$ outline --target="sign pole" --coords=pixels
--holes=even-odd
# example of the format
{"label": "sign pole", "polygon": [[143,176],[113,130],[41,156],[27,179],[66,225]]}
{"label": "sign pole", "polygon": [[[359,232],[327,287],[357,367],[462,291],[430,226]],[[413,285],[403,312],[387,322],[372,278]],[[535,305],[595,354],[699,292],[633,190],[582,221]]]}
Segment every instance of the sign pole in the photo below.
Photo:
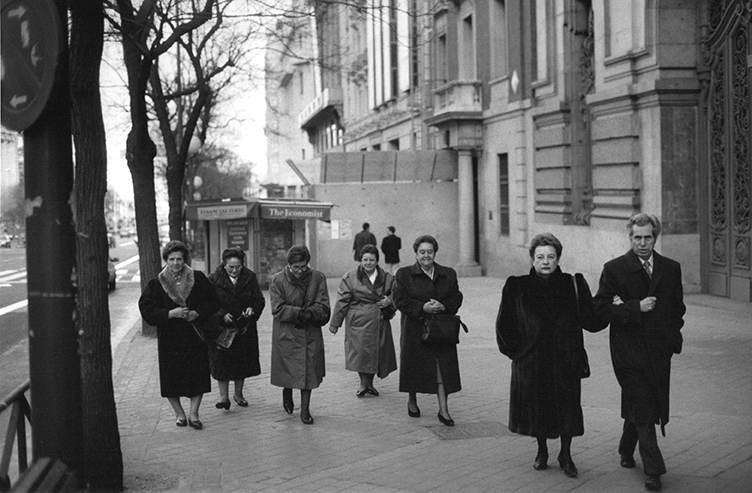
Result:
{"label": "sign pole", "polygon": [[[32,406],[32,440],[34,460],[44,457],[58,458],[74,471],[81,471],[83,462],[80,362],[75,319],[75,236],[71,201],[73,197],[73,160],[72,155],[67,44],[67,36],[59,36],[59,52],[46,55],[59,57],[49,99],[37,120],[24,131],[25,187],[26,206],[29,354]],[[62,26],[66,25],[65,1],[57,0],[56,11]],[[50,25],[46,36],[58,35]],[[44,30],[29,31],[44,34]]]}

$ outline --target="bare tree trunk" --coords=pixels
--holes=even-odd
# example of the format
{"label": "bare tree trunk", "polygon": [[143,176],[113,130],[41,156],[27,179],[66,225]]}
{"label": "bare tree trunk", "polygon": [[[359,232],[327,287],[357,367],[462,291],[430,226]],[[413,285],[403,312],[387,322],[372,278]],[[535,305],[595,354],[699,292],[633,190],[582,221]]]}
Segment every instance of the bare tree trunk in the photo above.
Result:
{"label": "bare tree trunk", "polygon": [[83,481],[92,490],[123,490],[123,465],[112,379],[111,327],[108,303],[107,267],[108,249],[104,211],[104,199],[106,191],[107,153],[99,87],[99,68],[102,56],[104,25],[103,4],[96,0],[81,0],[70,3],[71,15],[70,71],[72,100],[72,125],[76,152],[75,189],[76,254],[78,282],[78,327],[80,338],[84,458]]}

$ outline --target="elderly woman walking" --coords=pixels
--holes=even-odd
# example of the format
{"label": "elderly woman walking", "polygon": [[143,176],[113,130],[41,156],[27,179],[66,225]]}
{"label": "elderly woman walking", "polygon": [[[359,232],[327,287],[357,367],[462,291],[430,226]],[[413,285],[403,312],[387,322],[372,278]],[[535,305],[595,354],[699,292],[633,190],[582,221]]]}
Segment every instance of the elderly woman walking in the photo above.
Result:
{"label": "elderly woman walking", "polygon": [[229,382],[234,381],[234,392],[233,399],[240,407],[248,407],[248,402],[243,395],[244,379],[261,374],[257,322],[265,306],[265,300],[254,272],[245,267],[245,254],[239,247],[225,249],[222,255],[222,263],[211,276],[210,279],[222,306],[215,315],[221,328],[229,330],[234,336],[228,348],[210,344],[209,350],[212,376],[218,383],[220,399],[216,404],[216,408],[229,410],[231,403],[229,397]]}
{"label": "elderly woman walking", "polygon": [[500,351],[512,360],[512,371],[510,393],[509,428],[512,432],[537,438],[538,451],[533,464],[534,469],[541,470],[547,467],[548,452],[546,440],[560,437],[561,443],[558,461],[567,476],[576,477],[578,472],[572,459],[570,449],[572,437],[584,435],[583,415],[580,401],[581,380],[585,363],[582,327],[593,333],[605,327],[595,316],[589,285],[580,274],[572,275],[563,273],[559,267],[562,250],[561,242],[553,234],[545,233],[534,237],[528,250],[533,265],[526,276],[509,276],[503,289],[500,307],[496,323],[497,341]]}
{"label": "elderly woman walking", "polygon": [[[166,265],[156,278],[149,281],[138,303],[143,319],[149,324],[157,327],[157,341],[161,396],[168,399],[176,415],[176,425],[181,427],[189,425],[195,429],[201,429],[203,425],[199,418],[199,408],[204,394],[211,391],[210,369],[206,342],[197,324],[202,324],[219,309],[219,302],[210,282],[202,272],[191,269],[188,264],[189,254],[187,246],[179,241],[171,241],[163,249],[162,256]],[[190,400],[190,408],[187,420],[180,398],[187,396]]]}
{"label": "elderly woman walking", "polygon": [[390,321],[396,313],[396,309],[391,298],[394,282],[394,276],[379,267],[379,250],[373,245],[366,245],[361,250],[361,265],[343,276],[338,289],[338,295],[330,325],[330,331],[335,335],[344,321],[346,325],[345,336],[345,366],[347,370],[358,372],[361,384],[356,392],[357,397],[363,397],[367,395],[378,396],[378,392],[373,385],[373,379],[376,374],[382,379],[397,368],[395,352]]}
{"label": "elderly woman walking", "polygon": [[283,387],[283,407],[288,414],[292,414],[294,407],[292,393],[293,388],[300,389],[301,403],[300,420],[305,424],[313,424],[314,420],[309,410],[311,391],[319,386],[325,375],[324,345],[321,327],[330,320],[330,306],[325,274],[310,268],[309,263],[312,257],[306,245],[295,245],[288,251],[286,268],[272,277],[270,285],[270,299],[273,318],[271,380],[272,385]]}

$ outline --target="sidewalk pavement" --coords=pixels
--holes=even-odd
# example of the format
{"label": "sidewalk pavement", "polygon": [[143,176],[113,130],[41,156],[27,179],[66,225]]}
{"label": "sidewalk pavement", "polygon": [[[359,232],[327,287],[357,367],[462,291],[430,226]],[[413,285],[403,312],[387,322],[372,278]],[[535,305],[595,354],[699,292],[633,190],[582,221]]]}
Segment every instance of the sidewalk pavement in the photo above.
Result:
{"label": "sidewalk pavement", "polygon": [[[262,492],[570,492],[640,492],[645,480],[638,454],[636,469],[620,468],[617,447],[621,431],[620,394],[608,354],[608,331],[585,335],[593,375],[581,387],[586,434],[573,440],[572,453],[580,475],[571,480],[556,465],[559,443],[549,440],[551,463],[546,471],[532,469],[536,448],[535,439],[511,434],[507,429],[510,363],[496,348],[494,324],[504,280],[491,278],[462,278],[459,285],[466,299],[460,312],[471,333],[463,334],[458,348],[463,390],[449,397],[449,408],[457,426],[448,428],[437,420],[438,405],[435,396],[418,395],[422,418],[408,418],[405,394],[398,393],[398,372],[374,383],[382,395],[357,399],[358,374],[344,370],[343,332],[333,336],[325,329],[327,374],[321,386],[312,392],[311,411],[316,423],[310,427],[300,422],[298,406],[291,417],[282,408],[280,389],[269,384],[271,317],[268,303],[259,323],[262,375],[246,380],[245,395],[251,406],[220,411],[213,406],[219,397],[215,381],[200,410],[204,430],[175,427],[172,407],[159,394],[156,340],[143,337],[132,315],[139,294],[136,287],[118,288],[118,296],[112,300],[113,334],[126,332],[114,351],[114,382],[127,491]],[[752,484],[752,305],[706,295],[687,295],[684,353],[673,358],[671,413],[666,436],[658,438],[669,472],[663,477],[664,491],[682,493],[751,492]],[[399,340],[399,313],[392,325],[395,341]],[[333,304],[338,279],[328,280]]]}

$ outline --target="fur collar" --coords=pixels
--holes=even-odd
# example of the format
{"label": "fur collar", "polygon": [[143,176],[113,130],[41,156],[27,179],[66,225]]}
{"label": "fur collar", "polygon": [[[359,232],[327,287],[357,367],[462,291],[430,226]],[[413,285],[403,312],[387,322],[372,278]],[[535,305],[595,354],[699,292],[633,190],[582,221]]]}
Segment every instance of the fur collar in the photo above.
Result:
{"label": "fur collar", "polygon": [[195,281],[194,271],[188,265],[184,265],[178,280],[176,281],[166,265],[158,276],[159,281],[167,295],[178,305],[183,307],[187,306],[186,300],[190,293],[194,285]]}

